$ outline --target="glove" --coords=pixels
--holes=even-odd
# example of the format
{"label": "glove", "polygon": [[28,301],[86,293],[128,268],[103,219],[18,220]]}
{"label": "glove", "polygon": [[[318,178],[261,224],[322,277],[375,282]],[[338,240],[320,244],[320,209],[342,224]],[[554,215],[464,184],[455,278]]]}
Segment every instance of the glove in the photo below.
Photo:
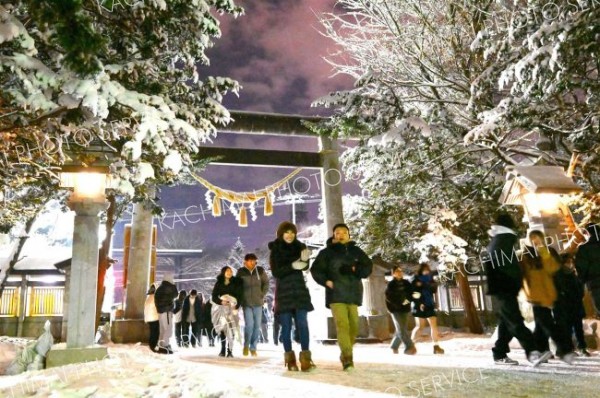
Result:
{"label": "glove", "polygon": [[412,297],[415,299],[419,299],[421,297],[421,293],[419,292],[413,292]]}
{"label": "glove", "polygon": [[306,248],[301,251],[301,255],[300,260],[304,262],[308,262],[308,261],[310,257],[311,253],[310,249]]}
{"label": "glove", "polygon": [[292,268],[296,270],[303,270],[307,267],[308,263],[299,259],[292,263]]}
{"label": "glove", "polygon": [[233,309],[235,310],[232,310],[232,314],[235,316],[239,315],[238,314],[238,310],[237,309]]}
{"label": "glove", "polygon": [[339,270],[341,274],[351,274],[353,273],[352,269],[352,265],[348,264],[343,264],[339,269]]}
{"label": "glove", "polygon": [[402,304],[403,305],[407,305],[411,302],[409,300],[405,299]]}

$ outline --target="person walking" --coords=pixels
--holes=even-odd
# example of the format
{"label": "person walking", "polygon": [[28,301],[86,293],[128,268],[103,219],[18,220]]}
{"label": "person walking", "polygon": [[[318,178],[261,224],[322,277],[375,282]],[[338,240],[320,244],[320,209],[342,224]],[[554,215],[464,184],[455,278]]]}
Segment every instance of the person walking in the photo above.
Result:
{"label": "person walking", "polygon": [[412,287],[413,291],[412,296],[414,300],[413,305],[413,315],[415,318],[416,325],[412,332],[411,339],[414,341],[419,332],[429,324],[430,328],[431,337],[434,344],[433,349],[433,354],[444,354],[444,350],[438,345],[439,337],[439,333],[437,325],[437,317],[435,311],[435,302],[434,298],[437,288],[437,284],[431,271],[429,264],[424,263],[420,265],[412,283]]}
{"label": "person walking", "polygon": [[411,310],[412,290],[412,286],[410,282],[403,278],[404,274],[402,269],[399,265],[395,265],[392,270],[393,279],[388,284],[385,291],[385,295],[386,307],[391,315],[395,330],[395,334],[390,347],[394,354],[398,354],[401,341],[405,346],[404,354],[411,355],[416,354],[416,349],[414,344],[408,331],[408,326],[409,314]]}
{"label": "person walking", "polygon": [[210,348],[214,346],[215,333],[213,329],[214,328],[211,317],[212,301],[209,299],[204,301],[202,308],[201,325],[201,336],[203,335],[207,336]]}
{"label": "person walking", "polygon": [[225,357],[233,357],[232,351],[234,342],[236,337],[239,333],[239,321],[238,312],[240,305],[239,299],[243,294],[243,283],[237,277],[233,276],[233,271],[231,267],[225,266],[221,270],[218,276],[212,292],[212,303],[211,316],[215,331],[218,333],[221,339],[221,350],[218,356]]}
{"label": "person walking", "polygon": [[245,255],[244,262],[244,266],[239,269],[236,276],[242,281],[243,287],[243,293],[241,297],[241,305],[243,308],[244,320],[245,324],[244,329],[244,338],[243,355],[247,356],[250,351],[252,356],[257,356],[257,345],[260,334],[263,302],[269,288],[269,279],[263,267],[257,265],[257,257],[253,252]]}
{"label": "person walking", "polygon": [[333,236],[326,241],[327,246],[319,252],[310,271],[314,280],[320,285],[325,287],[326,293],[326,307],[331,309],[336,327],[338,344],[341,352],[340,359],[344,370],[350,370],[354,368],[353,355],[353,346],[358,335],[359,322],[358,313],[358,307],[362,305],[363,293],[363,285],[361,279],[368,277],[372,271],[372,260],[350,238],[349,226],[340,222],[333,227]]}
{"label": "person walking", "polygon": [[551,247],[547,246],[543,232],[537,230],[529,231],[528,237],[531,245],[525,248],[522,259],[522,265],[524,280],[524,290],[528,301],[532,304],[535,326],[533,335],[539,351],[549,351],[548,338],[552,338],[557,347],[556,354],[559,358],[568,364],[572,364],[574,357],[572,341],[563,329],[557,325],[552,313],[552,309],[556,302],[558,295],[554,281],[554,277],[561,266],[561,259],[557,252]]}
{"label": "person walking", "polygon": [[492,306],[498,320],[497,333],[497,339],[492,350],[494,363],[499,364],[517,365],[518,361],[511,359],[506,355],[510,352],[509,344],[513,337],[517,338],[532,366],[536,367],[551,356],[551,351],[538,352],[533,334],[525,325],[519,306],[517,298],[522,286],[522,274],[516,250],[518,239],[515,222],[509,214],[501,213],[496,218],[495,223],[488,232],[492,239],[486,249],[486,255],[483,262],[483,266],[487,281],[487,294],[492,296]]}
{"label": "person walking", "polygon": [[201,348],[201,342],[200,325],[202,321],[202,313],[203,297],[201,293],[199,296],[196,289],[192,289],[188,297],[186,297],[183,303],[182,316],[183,329],[186,335],[190,337],[186,340],[194,349],[197,345]]}
{"label": "person walking", "polygon": [[575,259],[575,264],[579,278],[587,287],[592,297],[596,312],[595,317],[600,320],[600,236],[600,226],[591,223],[586,226],[587,233],[589,236],[587,242],[579,246],[577,252]]}
{"label": "person walking", "polygon": [[574,332],[577,342],[577,346],[580,355],[587,357],[591,356],[587,349],[583,328],[583,320],[585,316],[585,310],[583,305],[584,289],[583,285],[579,279],[576,272],[573,257],[567,254],[562,256],[562,263],[561,267],[554,277],[558,295],[555,305],[553,309],[553,314],[557,324],[561,328],[567,336],[571,336]]}
{"label": "person walking", "polygon": [[[180,290],[179,294],[176,300],[175,299],[175,304],[173,312],[173,320],[175,327],[175,332],[176,342],[178,347],[182,347],[182,345],[188,345],[184,342],[182,342],[182,311],[183,302],[187,296],[187,292],[184,290]],[[183,336],[184,339],[187,339],[187,336]]]}
{"label": "person walking", "polygon": [[268,334],[269,324],[272,320],[271,311],[270,313],[269,306],[267,300],[263,304],[262,310],[261,329],[261,335],[259,338],[259,343],[269,344],[269,338]]}
{"label": "person walking", "polygon": [[163,280],[156,290],[155,297],[155,303],[159,317],[159,342],[158,340],[159,353],[172,354],[173,352],[170,342],[174,330],[173,321],[174,300],[179,295],[173,279],[173,273],[169,272],[164,272]]}
{"label": "person walking", "polygon": [[155,294],[156,288],[154,284],[152,284],[147,292],[147,296],[145,301],[144,310],[144,321],[148,324],[149,332],[149,347],[151,351],[155,351],[158,343],[159,337],[159,316],[156,308],[155,301]]}
{"label": "person walking", "polygon": [[[270,251],[270,265],[272,274],[276,280],[275,299],[277,306],[277,314],[278,320],[281,325],[282,341],[284,348],[284,362],[289,371],[298,371],[295,353],[292,348],[292,324],[293,320],[299,334],[301,349],[299,356],[301,371],[308,371],[315,367],[309,346],[310,342],[309,328],[307,318],[308,312],[314,310],[311,300],[310,293],[306,285],[303,271],[308,270],[310,253],[305,244],[297,240],[297,228],[293,223],[285,221],[279,225],[276,234],[276,239],[268,244]],[[274,339],[278,338],[274,334]]]}

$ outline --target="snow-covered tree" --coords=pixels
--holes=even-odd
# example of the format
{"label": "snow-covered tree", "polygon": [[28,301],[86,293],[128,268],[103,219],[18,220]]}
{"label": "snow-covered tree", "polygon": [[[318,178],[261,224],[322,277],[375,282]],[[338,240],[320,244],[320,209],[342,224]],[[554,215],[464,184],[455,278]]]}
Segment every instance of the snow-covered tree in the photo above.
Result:
{"label": "snow-covered tree", "polygon": [[[0,4],[0,131],[3,156],[0,177],[3,186],[10,187],[24,203],[37,194],[32,187],[56,184],[57,166],[73,158],[86,164],[101,159],[109,162],[117,193],[140,199],[146,195],[146,182],[160,184],[176,182],[193,164],[192,157],[199,147],[216,133],[216,125],[229,122],[229,113],[220,103],[225,92],[238,90],[238,82],[222,77],[202,77],[197,66],[208,63],[205,51],[221,33],[215,13],[241,14],[242,10],[230,0],[179,0],[120,2],[89,0],[32,1],[17,0]],[[16,220],[19,214],[2,214]]]}
{"label": "snow-covered tree", "polygon": [[516,163],[526,157],[531,162],[538,161],[566,166],[571,162],[573,152],[579,153],[579,167],[575,175],[595,193],[600,189],[600,101],[599,97],[600,85],[598,55],[600,51],[600,5],[594,1],[552,0],[530,0],[514,2],[496,2],[485,26],[471,45],[471,50],[490,62],[486,69],[472,82],[469,108],[477,113],[479,122],[466,137],[466,141],[488,148],[507,163]]}

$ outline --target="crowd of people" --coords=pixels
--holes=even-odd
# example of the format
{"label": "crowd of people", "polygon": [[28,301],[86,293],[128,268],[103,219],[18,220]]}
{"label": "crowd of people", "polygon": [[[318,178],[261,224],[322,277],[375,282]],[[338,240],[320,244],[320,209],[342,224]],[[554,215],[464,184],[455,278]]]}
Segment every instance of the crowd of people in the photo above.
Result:
{"label": "crowd of people", "polygon": [[[235,341],[242,343],[242,356],[258,356],[257,344],[268,342],[267,323],[273,322],[273,344],[283,343],[284,363],[289,371],[309,371],[316,367],[311,355],[308,313],[314,309],[309,290],[306,284],[306,273],[310,272],[315,282],[325,288],[325,306],[330,309],[333,317],[343,371],[354,368],[353,348],[359,333],[358,307],[362,306],[363,292],[362,279],[370,277],[373,265],[371,259],[351,238],[349,227],[345,224],[335,225],[324,249],[319,252],[309,268],[311,253],[304,243],[298,240],[296,225],[287,221],[281,223],[276,232],[276,239],[268,243],[270,272],[275,281],[275,286],[272,316],[266,297],[269,290],[269,275],[263,267],[257,265],[257,256],[252,253],[245,254],[243,266],[236,270],[229,266],[223,267],[208,298],[194,290],[177,292],[171,273],[165,273],[162,283],[151,285],[146,300],[145,317],[150,333],[149,348],[158,353],[168,354],[174,352],[169,342],[174,331],[177,347],[201,347],[203,335],[213,347],[217,337],[220,341],[220,357],[232,357]],[[547,246],[544,234],[535,230],[528,233],[528,246],[518,251],[518,238],[514,221],[508,214],[500,214],[490,231],[491,241],[487,249],[487,259],[483,265],[498,324],[496,341],[492,350],[494,362],[500,364],[518,364],[508,356],[510,340],[517,338],[532,365],[537,366],[553,356],[549,349],[549,338],[556,344],[556,357],[570,364],[576,355],[571,336],[575,333],[579,355],[589,356],[583,334],[583,282],[587,282],[598,306],[600,282],[599,260],[600,243],[596,234],[580,247],[577,256],[560,255],[551,247]],[[400,346],[404,343],[404,354],[413,355],[418,352],[414,342],[419,332],[429,325],[434,354],[445,354],[439,343],[435,298],[438,280],[430,264],[422,263],[411,280],[406,279],[401,266],[395,266],[385,292],[385,302],[395,328],[390,348],[398,355]],[[535,323],[533,333],[525,324],[516,298],[522,288],[532,306]],[[415,328],[409,333],[410,313],[415,318]],[[301,346],[298,358],[293,348],[293,340]],[[241,313],[244,321],[243,331],[240,326]]]}

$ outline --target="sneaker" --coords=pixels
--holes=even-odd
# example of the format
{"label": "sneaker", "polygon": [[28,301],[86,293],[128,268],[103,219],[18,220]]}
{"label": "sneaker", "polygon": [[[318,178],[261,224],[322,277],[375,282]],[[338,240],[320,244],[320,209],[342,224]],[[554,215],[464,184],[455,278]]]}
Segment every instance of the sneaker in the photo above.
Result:
{"label": "sneaker", "polygon": [[529,352],[528,358],[529,362],[530,362],[532,367],[536,367],[538,366],[543,362],[548,360],[552,355],[553,354],[549,351],[545,351],[542,353],[536,350]]}
{"label": "sneaker", "polygon": [[257,351],[255,350],[250,350],[250,352],[251,356],[256,357],[257,355]]}
{"label": "sneaker", "polygon": [[507,365],[518,365],[518,361],[512,359],[508,357],[503,357],[505,358],[494,359],[494,363],[496,364]]}
{"label": "sneaker", "polygon": [[400,351],[396,348],[392,348],[393,354],[398,354],[399,352]]}
{"label": "sneaker", "polygon": [[249,347],[244,346],[243,349],[243,356],[248,356],[249,354]]}
{"label": "sneaker", "polygon": [[560,360],[570,365],[572,365],[575,358],[575,353],[573,352],[569,352],[565,354],[561,356],[560,355]]}
{"label": "sneaker", "polygon": [[409,355],[414,355],[418,352],[417,351],[415,346],[411,346],[413,347],[407,348],[404,352],[404,354]]}

